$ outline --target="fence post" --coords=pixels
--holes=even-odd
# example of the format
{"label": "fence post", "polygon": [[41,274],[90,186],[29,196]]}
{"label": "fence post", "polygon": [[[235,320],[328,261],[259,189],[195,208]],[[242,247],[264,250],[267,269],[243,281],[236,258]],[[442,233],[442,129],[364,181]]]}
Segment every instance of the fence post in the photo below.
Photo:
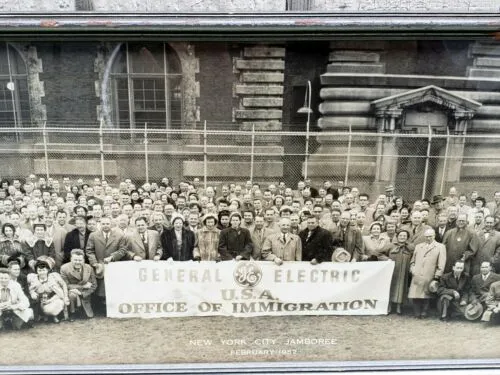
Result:
{"label": "fence post", "polygon": [[348,144],[347,155],[345,173],[344,186],[347,186],[348,184],[349,166],[350,162],[350,158],[352,139],[352,125],[353,124],[349,123],[349,129]]}
{"label": "fence post", "polygon": [[148,153],[148,143],[147,126],[147,122],[145,122],[144,127],[144,141],[145,161],[145,177],[146,183],[149,183],[149,172]]}
{"label": "fence post", "polygon": [[450,128],[446,127],[447,133],[446,143],[444,160],[443,163],[443,169],[441,181],[440,190],[440,195],[444,194],[443,193],[444,186],[445,182],[445,178],[447,169],[447,163],[449,148],[450,136],[449,129]]}
{"label": "fence post", "polygon": [[103,124],[104,122],[102,117],[100,121],[99,134],[100,149],[101,169],[101,180],[105,180],[105,172],[104,153],[103,133]]}
{"label": "fence post", "polygon": [[432,140],[432,129],[430,124],[428,124],[428,142],[426,158],[425,168],[423,186],[422,192],[421,199],[425,199],[426,189],[428,176],[430,157],[431,146]]}
{"label": "fence post", "polygon": [[252,123],[252,127],[251,144],[251,148],[250,171],[250,180],[253,184],[254,167],[254,163],[255,145],[255,123]]}
{"label": "fence post", "polygon": [[44,121],[43,130],[43,140],[44,150],[45,164],[45,168],[47,180],[50,178],[49,169],[48,151],[47,140],[47,131],[46,129],[47,121]]}
{"label": "fence post", "polygon": [[207,122],[205,119],[204,124],[203,140],[204,144],[203,152],[204,158],[204,164],[203,162],[204,170],[203,174],[204,176],[204,189],[208,188],[207,187],[207,176],[208,166],[207,143]]}

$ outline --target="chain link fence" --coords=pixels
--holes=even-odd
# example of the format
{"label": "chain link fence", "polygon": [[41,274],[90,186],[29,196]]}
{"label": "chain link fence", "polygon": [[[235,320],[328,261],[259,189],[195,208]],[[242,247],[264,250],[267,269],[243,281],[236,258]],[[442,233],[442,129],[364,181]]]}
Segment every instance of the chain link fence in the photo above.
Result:
{"label": "chain link fence", "polygon": [[308,133],[258,130],[253,126],[234,130],[234,124],[215,124],[199,122],[189,130],[149,128],[147,124],[139,129],[110,129],[94,124],[74,124],[72,128],[58,124],[47,124],[42,128],[16,129],[0,128],[0,151],[4,165],[3,178],[23,177],[32,174],[60,179],[65,176],[80,177],[87,182],[97,178],[104,178],[113,184],[130,177],[138,184],[161,181],[164,176],[176,182],[199,177],[202,184],[218,186],[231,183],[243,184],[248,180],[264,184],[283,182],[292,187],[305,178],[310,178],[314,185],[321,185],[325,179],[340,184],[358,187],[360,191],[378,191],[388,184],[394,184],[397,191],[412,199],[447,193],[450,186],[461,186],[462,191],[480,190],[492,194],[499,180],[500,156],[497,152],[500,141],[500,134],[476,135],[436,134],[432,132],[415,133],[321,132]]}

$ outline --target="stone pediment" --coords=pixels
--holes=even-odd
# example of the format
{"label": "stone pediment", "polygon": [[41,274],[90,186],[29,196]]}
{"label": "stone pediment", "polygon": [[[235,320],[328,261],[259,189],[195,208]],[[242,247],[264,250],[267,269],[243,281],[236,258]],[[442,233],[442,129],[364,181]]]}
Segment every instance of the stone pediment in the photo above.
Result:
{"label": "stone pediment", "polygon": [[376,112],[397,111],[401,111],[408,107],[425,103],[433,103],[439,106],[456,113],[460,113],[464,112],[472,114],[483,104],[461,96],[434,85],[428,86],[383,98],[372,101],[371,106]]}

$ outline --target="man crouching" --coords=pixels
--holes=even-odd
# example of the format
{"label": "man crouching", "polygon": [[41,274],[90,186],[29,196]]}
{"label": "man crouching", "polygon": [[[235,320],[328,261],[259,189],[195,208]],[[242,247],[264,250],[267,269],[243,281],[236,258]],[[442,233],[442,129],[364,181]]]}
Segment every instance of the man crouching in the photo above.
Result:
{"label": "man crouching", "polygon": [[[86,317],[91,319],[94,315],[91,303],[91,296],[97,288],[97,283],[95,274],[93,269],[89,264],[85,264],[84,257],[84,251],[80,249],[73,249],[71,252],[71,261],[61,266],[60,274],[62,278],[68,286],[68,291],[70,302],[70,312],[73,316],[78,308],[82,307]],[[69,319],[72,320],[71,315]]]}

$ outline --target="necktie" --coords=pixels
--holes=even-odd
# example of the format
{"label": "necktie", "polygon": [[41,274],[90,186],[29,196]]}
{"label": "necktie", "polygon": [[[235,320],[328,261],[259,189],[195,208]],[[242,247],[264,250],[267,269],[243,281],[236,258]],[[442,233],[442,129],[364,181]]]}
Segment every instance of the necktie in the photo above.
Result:
{"label": "necktie", "polygon": [[310,241],[309,240],[312,234],[312,231],[309,231],[307,236],[306,241]]}
{"label": "necktie", "polygon": [[8,298],[8,292],[6,288],[2,288],[1,292],[0,301],[3,302],[7,302]]}
{"label": "necktie", "polygon": [[142,240],[145,250],[145,259],[148,259],[149,255],[148,252],[149,254],[148,250],[147,241],[145,234],[143,234],[145,233],[141,234]]}
{"label": "necktie", "polygon": [[283,233],[283,242],[286,243],[286,235],[287,234]]}
{"label": "necktie", "polygon": [[109,237],[109,233],[104,233],[105,240],[106,244],[107,244]]}

